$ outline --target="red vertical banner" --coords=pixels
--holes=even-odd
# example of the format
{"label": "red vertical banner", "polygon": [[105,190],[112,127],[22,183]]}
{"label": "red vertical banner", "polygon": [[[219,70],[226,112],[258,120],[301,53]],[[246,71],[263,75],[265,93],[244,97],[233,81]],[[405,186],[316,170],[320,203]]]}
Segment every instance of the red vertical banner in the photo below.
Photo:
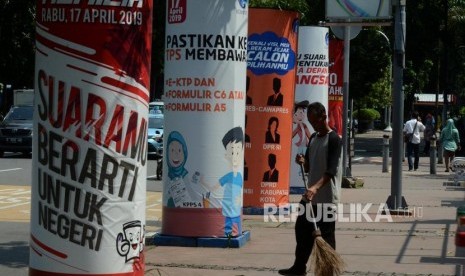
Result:
{"label": "red vertical banner", "polygon": [[342,137],[343,127],[345,125],[342,121],[343,119],[343,71],[344,55],[343,57],[344,49],[344,41],[336,39],[331,39],[329,43],[329,78],[328,95],[329,117],[329,123],[330,127],[336,131]]}
{"label": "red vertical banner", "polygon": [[29,276],[102,275],[116,275],[135,276],[144,275],[145,266],[144,259],[147,144],[147,125],[150,77],[153,2],[148,0],[132,1],[91,1],[39,0],[37,4],[34,121],[34,137],[32,166]]}
{"label": "red vertical banner", "polygon": [[289,173],[292,127],[292,118],[294,99],[298,17],[298,12],[283,11],[268,9],[249,9],[249,18],[247,79],[246,122],[245,137],[246,142],[244,174],[244,204],[245,210],[261,209],[265,208],[265,204],[272,204],[276,206],[282,206],[289,203]]}

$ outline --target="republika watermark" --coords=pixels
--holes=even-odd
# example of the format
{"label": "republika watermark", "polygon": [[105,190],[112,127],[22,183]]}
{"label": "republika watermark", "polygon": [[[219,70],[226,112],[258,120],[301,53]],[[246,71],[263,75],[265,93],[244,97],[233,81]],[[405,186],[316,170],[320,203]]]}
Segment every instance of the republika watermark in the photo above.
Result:
{"label": "republika watermark", "polygon": [[391,213],[387,204],[383,203],[376,204],[372,203],[364,203],[334,204],[326,203],[314,205],[313,209],[314,217],[312,215],[312,211],[309,204],[304,205],[299,203],[292,203],[284,207],[273,204],[264,204],[264,212],[263,216],[264,222],[295,222],[298,216],[305,213],[307,220],[312,221],[315,219],[318,221],[322,220],[328,222],[336,221],[337,222],[367,222],[371,223],[382,222],[393,222],[393,217],[412,217],[419,218],[423,217],[423,207],[407,207],[400,210],[396,210],[395,215]]}

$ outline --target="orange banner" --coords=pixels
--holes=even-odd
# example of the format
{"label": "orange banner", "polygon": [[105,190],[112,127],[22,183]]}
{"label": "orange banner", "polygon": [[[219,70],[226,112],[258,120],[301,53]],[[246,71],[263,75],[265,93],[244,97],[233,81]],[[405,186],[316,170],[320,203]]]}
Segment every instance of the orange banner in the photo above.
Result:
{"label": "orange banner", "polygon": [[264,204],[286,205],[289,201],[289,171],[292,128],[292,119],[294,100],[296,51],[297,43],[298,13],[294,12],[265,9],[249,9],[248,57],[247,74],[246,128],[245,132],[246,138],[244,177],[244,213],[247,213],[247,207],[260,209],[264,208]]}

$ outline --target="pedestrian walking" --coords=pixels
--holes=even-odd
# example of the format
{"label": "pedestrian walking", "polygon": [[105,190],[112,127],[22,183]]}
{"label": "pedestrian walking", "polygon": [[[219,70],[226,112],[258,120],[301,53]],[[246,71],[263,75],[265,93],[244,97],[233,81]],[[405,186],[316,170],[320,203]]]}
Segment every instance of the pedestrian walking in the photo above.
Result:
{"label": "pedestrian walking", "polygon": [[305,156],[299,154],[296,157],[296,162],[304,165],[306,171],[309,172],[308,187],[300,202],[300,208],[304,209],[298,217],[295,224],[295,235],[296,243],[294,264],[289,269],[282,269],[277,272],[282,275],[305,275],[307,270],[307,263],[312,251],[315,239],[312,234],[316,230],[312,221],[311,210],[315,210],[315,213],[324,212],[327,216],[317,216],[316,221],[317,226],[321,232],[322,238],[334,249],[336,248],[335,231],[335,224],[336,204],[340,201],[342,170],[342,161],[341,157],[342,149],[342,141],[338,134],[329,127],[327,120],[327,115],[325,107],[320,102],[314,102],[309,105],[307,109],[307,118],[315,131],[312,135],[308,144]]}
{"label": "pedestrian walking", "polygon": [[451,169],[450,164],[455,156],[455,152],[460,149],[460,142],[459,133],[454,123],[454,119],[448,119],[446,125],[442,130],[440,138],[441,144],[443,148],[443,156],[445,160],[445,168],[446,166],[445,172],[447,172]]}
{"label": "pedestrian walking", "polygon": [[408,164],[409,171],[418,170],[419,162],[419,153],[420,149],[419,148],[421,140],[420,132],[423,132],[425,129],[425,127],[419,119],[419,115],[417,111],[413,111],[412,114],[411,119],[406,122],[403,129],[406,145],[407,156]]}
{"label": "pedestrian walking", "polygon": [[432,116],[429,112],[425,118],[424,125],[425,125],[424,136],[424,145],[423,154],[425,155],[429,155],[430,146],[431,142],[431,137],[432,139],[435,135],[435,121],[433,116]]}

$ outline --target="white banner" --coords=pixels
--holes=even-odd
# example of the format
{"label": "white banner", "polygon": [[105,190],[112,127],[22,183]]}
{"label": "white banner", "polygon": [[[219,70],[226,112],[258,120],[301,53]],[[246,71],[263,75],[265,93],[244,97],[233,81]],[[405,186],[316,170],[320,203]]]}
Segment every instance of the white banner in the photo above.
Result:
{"label": "white banner", "polygon": [[328,92],[329,74],[328,70],[329,55],[329,37],[328,28],[324,27],[301,26],[299,29],[298,48],[296,80],[295,99],[293,118],[292,153],[291,156],[291,193],[300,193],[304,188],[300,166],[295,163],[295,156],[298,154],[305,154],[310,136],[314,131],[307,119],[307,111],[306,106],[310,103],[320,101],[325,107],[328,112]]}
{"label": "white banner", "polygon": [[230,0],[186,1],[167,1],[167,14],[164,98],[165,104],[165,131],[164,140],[165,154],[163,182],[164,187],[163,202],[163,234],[186,236],[196,236],[241,235],[241,223],[244,138],[247,31],[248,8],[247,1]]}
{"label": "white banner", "polygon": [[36,42],[34,134],[32,169],[30,276],[77,275],[84,274],[101,275],[144,275],[144,253],[146,192],[147,126],[150,74],[150,65],[152,18],[152,1],[129,2],[118,6],[105,4],[96,6],[91,3],[74,4],[69,1],[58,6],[54,1],[38,1],[37,14]]}

